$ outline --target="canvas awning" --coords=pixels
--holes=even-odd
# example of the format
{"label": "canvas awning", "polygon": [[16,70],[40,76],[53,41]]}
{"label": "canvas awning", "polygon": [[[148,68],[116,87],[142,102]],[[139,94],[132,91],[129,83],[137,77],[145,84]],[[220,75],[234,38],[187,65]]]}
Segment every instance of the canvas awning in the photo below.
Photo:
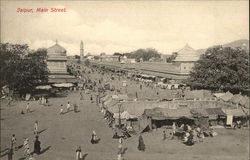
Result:
{"label": "canvas awning", "polygon": [[235,104],[239,104],[239,103],[243,97],[242,95],[238,94],[236,95],[234,95],[229,101]]}
{"label": "canvas awning", "polygon": [[245,112],[244,114],[244,111],[241,109],[223,109],[223,112],[227,115],[231,115],[237,117],[242,117],[247,116]]}
{"label": "canvas awning", "polygon": [[206,108],[206,112],[210,115],[226,115],[221,108]]}
{"label": "canvas awning", "polygon": [[57,87],[65,87],[66,88],[74,86],[72,83],[60,83],[56,84],[52,84],[52,86]]}
{"label": "canvas awning", "polygon": [[[132,119],[136,118],[136,117],[130,114],[126,111],[124,111],[120,113],[120,118],[123,119]],[[119,113],[114,113],[113,118],[114,118],[118,119],[119,117]]]}
{"label": "canvas awning", "polygon": [[196,117],[200,116],[204,117],[208,117],[209,115],[206,111],[205,109],[201,108],[193,108],[189,111],[194,115],[192,116]]}
{"label": "canvas awning", "polygon": [[155,108],[153,109],[149,109],[145,110],[144,115],[151,117],[153,119],[158,120],[173,119],[177,119],[184,118],[193,119],[192,114],[191,114],[189,109],[187,108],[172,109],[164,108]]}
{"label": "canvas awning", "polygon": [[52,88],[50,85],[43,85],[35,87],[35,89],[37,89],[48,90]]}
{"label": "canvas awning", "polygon": [[128,100],[129,98],[127,94],[119,94],[117,95],[112,95],[112,98],[116,100]]}
{"label": "canvas awning", "polygon": [[228,91],[229,92],[227,92],[223,95],[220,97],[219,98],[226,102],[228,102],[233,96],[233,94]]}
{"label": "canvas awning", "polygon": [[206,111],[209,115],[209,119],[217,119],[219,115],[220,116],[225,116],[226,115],[222,110],[221,108],[206,108]]}
{"label": "canvas awning", "polygon": [[160,111],[156,109],[145,109],[144,111],[144,115],[145,115],[152,118],[152,119],[157,120],[164,120],[168,118]]}
{"label": "canvas awning", "polygon": [[177,119],[184,118],[193,119],[192,115],[189,108],[185,108],[173,109],[168,109],[162,108],[163,112],[164,115],[169,119]]}
{"label": "canvas awning", "polygon": [[213,95],[217,98],[223,97],[222,96],[226,93],[214,93]]}
{"label": "canvas awning", "polygon": [[241,104],[239,105],[245,106],[243,107],[249,108],[249,97],[245,96],[243,97],[242,97],[239,103]]}

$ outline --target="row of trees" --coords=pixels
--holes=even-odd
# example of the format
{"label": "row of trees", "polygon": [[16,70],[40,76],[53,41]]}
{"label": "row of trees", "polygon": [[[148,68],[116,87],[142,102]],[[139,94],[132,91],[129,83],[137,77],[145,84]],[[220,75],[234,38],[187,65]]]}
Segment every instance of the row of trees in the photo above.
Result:
{"label": "row of trees", "polygon": [[196,64],[193,70],[190,75],[190,77],[187,81],[187,84],[193,88],[200,89],[221,90],[226,91],[230,91],[234,93],[237,93],[244,90],[249,89],[249,51],[244,50],[240,48],[234,49],[229,47],[225,48],[220,46],[208,49],[203,56],[202,54],[199,61]]}
{"label": "row of trees", "polygon": [[137,60],[138,61],[142,60],[144,61],[148,61],[152,58],[160,58],[160,54],[156,49],[152,48],[149,48],[145,49],[139,49],[135,51],[127,53],[119,53],[117,52],[112,55],[125,56],[128,58],[133,58]]}
{"label": "row of trees", "polygon": [[46,49],[30,50],[28,45],[15,44],[5,43],[0,43],[0,87],[5,86],[3,85],[8,85],[10,89],[18,90],[20,92],[28,92],[32,90],[36,85],[46,83],[48,80],[48,72],[46,63],[47,53]]}

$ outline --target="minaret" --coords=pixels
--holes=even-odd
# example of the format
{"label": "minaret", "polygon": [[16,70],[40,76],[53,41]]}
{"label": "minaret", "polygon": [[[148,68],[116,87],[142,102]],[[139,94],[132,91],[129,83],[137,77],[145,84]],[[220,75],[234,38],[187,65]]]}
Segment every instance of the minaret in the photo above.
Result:
{"label": "minaret", "polygon": [[80,46],[80,59],[82,62],[84,55],[83,42],[84,41],[81,41]]}

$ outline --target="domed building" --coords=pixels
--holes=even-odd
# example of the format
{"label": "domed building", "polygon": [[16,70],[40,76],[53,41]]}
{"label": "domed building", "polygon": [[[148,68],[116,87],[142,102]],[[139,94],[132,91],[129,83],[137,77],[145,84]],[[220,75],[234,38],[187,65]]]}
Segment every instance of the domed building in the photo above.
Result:
{"label": "domed building", "polygon": [[59,45],[56,40],[56,44],[48,48],[47,51],[48,58],[47,59],[47,66],[50,73],[49,78],[49,82],[52,83],[66,83],[71,82],[71,83],[75,81],[75,77],[69,75],[67,71],[67,64],[66,66],[67,58],[67,53],[66,49]]}

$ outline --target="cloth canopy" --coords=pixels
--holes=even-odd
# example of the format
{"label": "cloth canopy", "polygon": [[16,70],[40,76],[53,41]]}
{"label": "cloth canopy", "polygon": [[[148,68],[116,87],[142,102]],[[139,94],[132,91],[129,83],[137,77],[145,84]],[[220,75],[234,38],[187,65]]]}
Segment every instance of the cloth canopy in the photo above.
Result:
{"label": "cloth canopy", "polygon": [[167,118],[168,119],[177,119],[184,118],[193,119],[192,115],[189,108],[186,108],[172,109],[163,108],[161,109],[163,113]]}
{"label": "cloth canopy", "polygon": [[205,109],[201,108],[193,108],[189,111],[193,114],[193,116],[197,117],[198,116],[208,117],[209,115],[206,111]]}
{"label": "cloth canopy", "polygon": [[223,109],[223,111],[227,116],[230,115],[237,117],[242,117],[246,116],[246,112],[245,114],[244,111],[241,109]]}
{"label": "cloth canopy", "polygon": [[223,97],[222,96],[226,93],[214,93],[213,95],[217,98]]}
{"label": "cloth canopy", "polygon": [[226,102],[228,102],[234,95],[228,91],[228,92],[225,93],[225,94],[220,97],[219,98]]}
{"label": "cloth canopy", "polygon": [[35,89],[37,89],[48,90],[52,88],[50,85],[46,85],[42,86],[43,85],[35,87]]}
{"label": "cloth canopy", "polygon": [[206,112],[210,115],[224,115],[225,116],[226,115],[221,108],[206,108]]}
{"label": "cloth canopy", "polygon": [[190,109],[186,108],[173,109],[165,108],[156,108],[152,109],[149,109],[145,110],[144,115],[151,117],[152,117],[152,119],[160,120],[169,119],[177,119],[184,118],[193,119],[192,115],[190,111]]}
{"label": "cloth canopy", "polygon": [[66,87],[64,88],[72,87],[74,85],[71,83],[59,83],[57,84],[52,84],[52,86],[57,87]]}
{"label": "cloth canopy", "polygon": [[233,96],[229,101],[235,104],[239,104],[239,103],[243,97],[242,95],[238,94],[234,95]]}
{"label": "cloth canopy", "polygon": [[152,119],[157,120],[164,120],[168,118],[159,110],[155,108],[153,109],[145,109],[143,115],[145,115],[152,118]]}
{"label": "cloth canopy", "polygon": [[[126,111],[122,111],[124,112],[120,113],[120,118],[123,119],[132,119],[136,118],[136,117],[130,114]],[[119,118],[119,113],[114,113],[113,118],[117,118],[115,119]]]}
{"label": "cloth canopy", "polygon": [[245,106],[243,107],[249,108],[249,97],[245,96],[243,97],[242,97],[239,103],[241,104],[239,105]]}

